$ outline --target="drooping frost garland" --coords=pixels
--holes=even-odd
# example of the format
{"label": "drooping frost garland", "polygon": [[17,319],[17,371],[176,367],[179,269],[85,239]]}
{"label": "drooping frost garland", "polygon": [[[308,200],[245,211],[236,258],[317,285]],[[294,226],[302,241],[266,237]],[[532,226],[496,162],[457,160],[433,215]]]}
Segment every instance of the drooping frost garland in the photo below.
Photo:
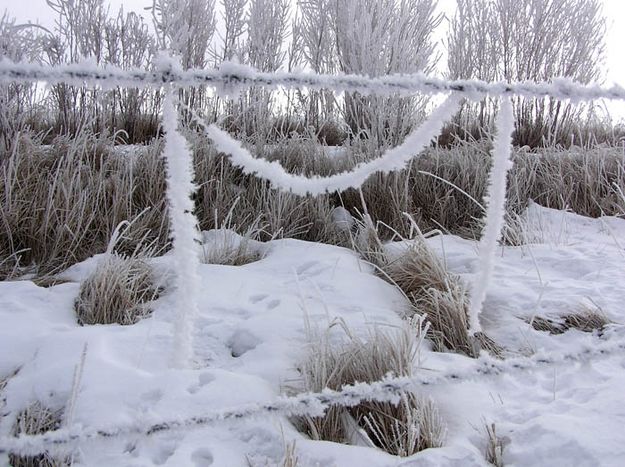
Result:
{"label": "drooping frost garland", "polygon": [[514,117],[511,103],[509,97],[503,97],[500,102],[500,108],[496,120],[496,135],[494,140],[492,153],[493,163],[490,173],[485,201],[487,205],[486,210],[485,221],[479,246],[479,257],[478,266],[471,293],[469,309],[469,331],[471,336],[481,331],[479,316],[492,275],[497,247],[502,235],[505,220],[506,204],[506,185],[508,172],[513,166],[511,159],[512,134],[514,130]]}
{"label": "drooping frost garland", "polygon": [[215,125],[206,125],[192,109],[188,108],[189,111],[203,128],[218,150],[230,156],[232,164],[241,168],[243,172],[269,181],[275,188],[301,195],[309,194],[314,195],[360,187],[368,177],[377,172],[386,173],[404,169],[411,159],[428,146],[440,133],[443,127],[459,109],[462,98],[459,94],[453,93],[417,128],[410,133],[400,145],[388,150],[380,157],[370,161],[356,165],[352,170],[325,177],[310,177],[288,173],[279,162],[254,157],[241,143]]}

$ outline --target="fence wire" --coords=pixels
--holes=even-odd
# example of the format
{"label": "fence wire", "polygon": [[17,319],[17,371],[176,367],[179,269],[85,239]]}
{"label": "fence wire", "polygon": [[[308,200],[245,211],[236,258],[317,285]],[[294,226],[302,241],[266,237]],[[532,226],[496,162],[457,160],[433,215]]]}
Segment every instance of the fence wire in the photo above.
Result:
{"label": "fence wire", "polygon": [[77,425],[42,434],[0,438],[0,454],[13,453],[24,456],[34,456],[44,452],[67,453],[74,452],[85,442],[131,435],[150,436],[169,431],[181,430],[223,422],[234,421],[270,416],[292,417],[301,416],[320,417],[332,406],[354,407],[364,401],[373,401],[397,403],[404,392],[434,385],[459,384],[485,377],[529,371],[552,365],[582,363],[594,358],[622,355],[625,348],[625,328],[621,326],[609,329],[601,336],[573,351],[557,354],[550,352],[540,351],[529,357],[514,357],[503,360],[483,354],[480,358],[470,360],[463,369],[442,371],[420,369],[415,377],[388,377],[372,383],[361,383],[345,386],[340,390],[325,389],[321,392],[278,397],[273,401],[243,405],[234,408],[212,411],[195,417],[145,420],[141,423],[127,424],[114,427],[92,427]]}
{"label": "fence wire", "polygon": [[[357,167],[351,172],[325,178],[294,177],[276,165],[254,158],[239,143],[214,126],[204,126],[205,130],[218,146],[233,157],[234,162],[248,172],[273,181],[279,188],[301,194],[321,192],[343,188],[343,184],[359,187],[373,171],[389,171],[402,169],[411,154],[435,137],[444,121],[452,115],[459,104],[458,93],[476,100],[484,96],[501,97],[513,95],[538,98],[547,97],[577,101],[595,100],[599,98],[625,100],[625,89],[619,86],[607,88],[576,83],[564,78],[542,83],[488,83],[476,80],[444,80],[419,74],[387,76],[377,78],[349,75],[325,75],[295,72],[261,73],[243,65],[225,64],[217,70],[182,70],[174,60],[164,59],[152,71],[106,67],[102,68],[92,64],[73,64],[54,67],[36,64],[0,61],[0,82],[45,82],[50,84],[99,85],[106,89],[118,86],[133,87],[151,87],[172,84],[176,86],[212,85],[219,93],[234,95],[242,88],[252,86],[295,88],[331,89],[335,91],[355,91],[365,94],[415,94],[453,93],[451,97],[433,113],[433,117],[407,138],[407,143],[389,151],[387,156]],[[332,406],[352,407],[364,401],[397,402],[402,393],[435,384],[459,383],[480,377],[531,370],[542,366],[575,362],[621,353],[625,350],[625,334],[623,327],[614,327],[577,350],[555,355],[541,351],[529,357],[513,357],[502,361],[486,355],[470,361],[462,369],[438,372],[420,369],[415,377],[388,377],[376,382],[348,385],[337,391],[326,389],[321,392],[279,397],[272,401],[209,412],[197,417],[145,421],[112,427],[95,427],[73,426],[37,435],[24,435],[0,438],[0,454],[13,453],[30,457],[48,451],[74,452],[85,441],[131,435],[148,436],[163,432],[270,415],[287,417],[307,415],[313,417],[321,416]]]}
{"label": "fence wire", "polygon": [[575,102],[600,99],[625,100],[625,88],[617,85],[609,87],[581,84],[565,78],[556,78],[548,82],[491,83],[478,80],[446,80],[419,74],[391,75],[379,77],[370,77],[358,75],[332,75],[303,72],[278,72],[272,73],[260,72],[246,66],[226,62],[216,70],[194,69],[183,70],[164,60],[158,64],[155,70],[127,69],[109,66],[101,67],[91,63],[83,63],[52,66],[28,63],[16,63],[6,60],[0,62],[0,82],[46,82],[50,84],[97,85],[107,88],[119,86],[132,87],[151,87],[171,83],[181,86],[211,85],[221,93],[234,96],[241,88],[252,86],[293,88],[330,89],[336,91],[354,91],[364,94],[437,94],[451,92],[461,93],[470,98],[480,99],[485,95],[496,97],[514,95],[534,98],[551,97],[557,99],[568,99]]}

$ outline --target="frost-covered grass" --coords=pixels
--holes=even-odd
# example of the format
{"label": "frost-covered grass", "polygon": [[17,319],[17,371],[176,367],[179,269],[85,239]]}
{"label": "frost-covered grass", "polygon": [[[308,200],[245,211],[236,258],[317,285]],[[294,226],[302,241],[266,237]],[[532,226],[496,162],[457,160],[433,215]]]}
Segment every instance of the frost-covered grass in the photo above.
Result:
{"label": "frost-covered grass", "polygon": [[569,313],[554,317],[546,316],[534,316],[528,321],[534,329],[541,331],[545,331],[551,334],[561,334],[572,329],[575,329],[584,332],[600,332],[613,322],[599,309],[586,305],[581,305],[578,310]]}
{"label": "frost-covered grass", "polygon": [[[53,410],[43,405],[39,402],[34,402],[18,414],[13,427],[12,433],[14,436],[25,435],[36,435],[59,429],[63,421],[63,409]],[[11,467],[63,467],[72,465],[70,459],[56,457],[48,453],[44,453],[36,456],[30,456],[10,455],[8,460]]]}
{"label": "frost-covered grass", "polygon": [[468,331],[468,300],[467,287],[459,277],[449,272],[442,261],[427,244],[423,238],[416,238],[408,248],[395,254],[382,268],[387,276],[411,301],[415,313],[424,315],[430,324],[430,332],[436,348],[440,351],[448,350],[465,353],[467,355],[476,355]]}
{"label": "frost-covered grass", "polygon": [[[77,138],[60,137],[50,146],[42,146],[40,139],[26,135],[15,139],[12,146],[0,155],[0,277],[7,278],[34,272],[45,274],[57,272],[94,254],[103,252],[115,228],[124,220],[133,221],[123,234],[117,249],[130,254],[139,243],[153,242],[163,249],[168,248],[169,223],[165,207],[165,181],[161,141],[126,152],[116,150],[111,138],[93,136],[83,131]],[[480,204],[485,193],[490,160],[488,143],[461,143],[449,149],[430,148],[410,163],[408,169],[400,172],[374,175],[363,184],[362,195],[353,189],[328,195],[300,197],[272,189],[266,182],[244,174],[216,151],[207,137],[186,133],[192,146],[198,191],[195,197],[195,212],[202,230],[221,228],[226,222],[241,234],[256,228],[260,240],[283,237],[346,245],[345,236],[337,232],[332,220],[335,207],[344,207],[354,215],[363,210],[363,198],[372,222],[380,225],[379,234],[385,241],[398,233],[404,237],[410,236],[411,224],[403,213],[410,213],[424,232],[437,229],[471,238],[478,237],[484,212]],[[533,153],[515,150],[507,191],[508,228],[504,239],[509,243],[524,243],[526,239],[516,220],[531,199],[544,206],[573,211],[591,217],[625,212],[625,198],[620,194],[625,188],[622,150],[605,148],[563,150],[552,148]],[[331,151],[308,138],[284,139],[272,146],[251,147],[253,153],[284,165],[288,173],[327,176],[378,156],[380,150],[364,140]]]}
{"label": "frost-covered grass", "polygon": [[79,293],[74,305],[78,323],[82,325],[107,324],[117,323],[123,325],[131,325],[150,314],[149,303],[159,296],[159,288],[155,283],[154,275],[147,258],[140,255],[134,255],[129,257],[116,253],[103,255],[95,271],[81,283]]}
{"label": "frost-covered grass", "polygon": [[[313,439],[348,443],[373,447],[377,446],[390,454],[406,457],[428,448],[442,446],[445,436],[445,425],[433,401],[410,392],[404,392],[397,403],[366,401],[348,409],[333,405],[323,417],[300,417],[296,421],[302,431],[306,433]],[[300,366],[302,391],[319,392],[325,388],[337,389],[358,382],[375,382],[388,375],[397,376],[412,376],[416,364],[422,338],[421,321],[417,319],[395,331],[383,331],[376,329],[365,340],[351,334],[349,328],[343,323],[339,323],[347,335],[347,342],[332,343],[327,333],[311,338],[309,353]]]}

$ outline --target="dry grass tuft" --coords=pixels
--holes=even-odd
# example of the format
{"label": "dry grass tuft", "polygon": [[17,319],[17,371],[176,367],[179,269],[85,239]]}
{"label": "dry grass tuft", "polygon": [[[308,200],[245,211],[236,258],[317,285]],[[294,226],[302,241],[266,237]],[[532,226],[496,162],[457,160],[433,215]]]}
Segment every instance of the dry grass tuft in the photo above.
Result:
{"label": "dry grass tuft", "polygon": [[460,277],[449,272],[444,263],[426,243],[426,237],[420,231],[413,219],[408,216],[413,230],[418,233],[408,248],[393,258],[386,252],[379,234],[379,224],[374,224],[369,215],[361,215],[361,220],[356,220],[357,232],[352,238],[352,248],[376,268],[380,276],[400,289],[412,306],[412,311],[426,317],[430,324],[428,336],[433,342],[436,351],[450,351],[463,353],[476,358],[482,348],[497,357],[502,357],[504,350],[485,334],[481,332],[473,336],[469,335],[468,309],[469,299],[466,288]]}
{"label": "dry grass tuft", "polygon": [[[402,394],[399,404],[371,401],[367,401],[350,408],[332,406],[323,417],[302,417],[296,420],[296,425],[313,439],[340,442],[348,442],[375,446],[394,455],[408,456],[426,448],[442,446],[445,434],[444,424],[431,400],[407,392]],[[422,341],[421,320],[416,320],[407,325],[398,333],[389,334],[376,331],[367,342],[351,336],[349,343],[339,346],[330,345],[326,336],[312,346],[309,358],[302,366],[303,391],[320,391],[327,387],[337,390],[344,386],[358,382],[375,382],[390,374],[394,376],[410,376]]]}
{"label": "dry grass tuft", "polygon": [[125,325],[133,324],[150,313],[147,303],[157,298],[160,291],[154,283],[152,271],[145,258],[135,256],[127,257],[117,253],[111,253],[104,257],[92,275],[81,284],[79,295],[75,302],[78,323],[82,325],[105,324],[111,324],[115,323]]}
{"label": "dry grass tuft", "polygon": [[578,311],[555,318],[535,316],[528,321],[534,329],[541,331],[545,331],[551,334],[562,334],[571,329],[576,329],[583,332],[600,332],[608,325],[612,323],[600,309],[583,305],[579,311]]}
{"label": "dry grass tuft", "polygon": [[469,299],[466,288],[460,277],[449,272],[443,262],[427,244],[424,237],[420,234],[406,251],[396,258],[385,263],[382,268],[388,280],[399,287],[412,304],[415,312],[424,315],[430,324],[428,337],[432,339],[436,351],[450,351],[463,353],[469,356],[478,357],[481,348],[498,357],[502,355],[503,349],[482,332],[473,337],[469,335],[468,309]]}
{"label": "dry grass tuft", "polygon": [[241,235],[236,234],[237,226],[232,224],[232,220],[233,212],[238,202],[238,198],[234,203],[222,224],[221,228],[202,233],[201,261],[205,264],[213,264],[239,266],[255,262],[263,258],[264,252],[255,244],[262,234],[262,229],[260,226],[261,216],[257,217],[255,221],[249,225],[246,231]]}
{"label": "dry grass tuft", "polygon": [[281,467],[297,467],[299,464],[299,460],[297,456],[296,447],[296,442],[294,439],[291,443],[286,444],[284,457],[282,461]]}
{"label": "dry grass tuft", "polygon": [[[53,410],[44,406],[39,402],[35,402],[19,413],[12,430],[12,436],[19,436],[20,434],[33,435],[41,434],[59,429],[62,424],[63,409]],[[21,456],[13,454],[9,454],[9,465],[13,467],[62,467],[71,465],[70,459],[61,459],[53,457],[50,453],[45,453],[37,456]]]}
{"label": "dry grass tuft", "polygon": [[263,258],[262,254],[250,244],[250,239],[246,238],[242,238],[238,241],[231,240],[228,236],[216,235],[224,238],[219,239],[215,238],[211,242],[203,244],[202,249],[201,261],[205,264],[212,264],[238,266],[249,264],[258,261]]}
{"label": "dry grass tuft", "polygon": [[487,462],[496,467],[504,467],[503,458],[503,452],[505,447],[508,443],[510,439],[501,437],[496,434],[496,427],[494,423],[490,424],[486,424],[485,427],[487,438],[485,457]]}

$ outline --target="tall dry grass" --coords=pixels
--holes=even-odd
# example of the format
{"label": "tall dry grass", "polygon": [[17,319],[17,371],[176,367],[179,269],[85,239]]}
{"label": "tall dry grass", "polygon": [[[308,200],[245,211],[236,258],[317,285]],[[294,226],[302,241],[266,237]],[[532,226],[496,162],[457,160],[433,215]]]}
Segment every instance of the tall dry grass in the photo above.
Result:
{"label": "tall dry grass", "polygon": [[[14,138],[11,145],[0,153],[0,278],[10,278],[28,271],[43,274],[53,273],[104,250],[114,230],[121,222],[131,221],[118,243],[117,250],[128,255],[140,244],[151,243],[166,250],[169,232],[165,198],[164,164],[160,156],[162,145],[160,140],[122,152],[112,136],[96,136],[85,130],[75,137],[59,137],[49,146],[41,145],[42,138],[25,133]],[[483,213],[481,202],[485,192],[490,159],[488,143],[461,142],[451,148],[430,148],[414,159],[406,170],[388,175],[375,175],[367,181],[360,192],[353,190],[314,197],[301,197],[275,190],[268,184],[233,167],[225,156],[217,153],[207,138],[189,130],[188,135],[193,147],[198,192],[195,196],[196,212],[201,230],[220,228],[228,221],[240,234],[255,229],[259,240],[286,237],[345,245],[346,237],[333,222],[333,209],[343,206],[356,217],[363,210],[363,201],[382,241],[398,236],[408,237],[412,228],[404,213],[410,213],[423,231],[436,229],[473,238],[479,235]],[[623,150],[615,148],[576,149],[564,150],[552,148],[535,152],[515,151],[515,166],[509,176],[508,209],[511,222],[527,205],[530,199],[545,206],[561,209],[567,208],[582,215],[621,214],[625,211],[625,200],[618,190],[625,191]],[[329,154],[313,138],[291,137],[270,145],[257,145],[253,148],[259,157],[280,161],[290,172],[310,175],[327,175],[348,169],[357,163],[379,155],[380,150],[366,141],[356,141]]]}

